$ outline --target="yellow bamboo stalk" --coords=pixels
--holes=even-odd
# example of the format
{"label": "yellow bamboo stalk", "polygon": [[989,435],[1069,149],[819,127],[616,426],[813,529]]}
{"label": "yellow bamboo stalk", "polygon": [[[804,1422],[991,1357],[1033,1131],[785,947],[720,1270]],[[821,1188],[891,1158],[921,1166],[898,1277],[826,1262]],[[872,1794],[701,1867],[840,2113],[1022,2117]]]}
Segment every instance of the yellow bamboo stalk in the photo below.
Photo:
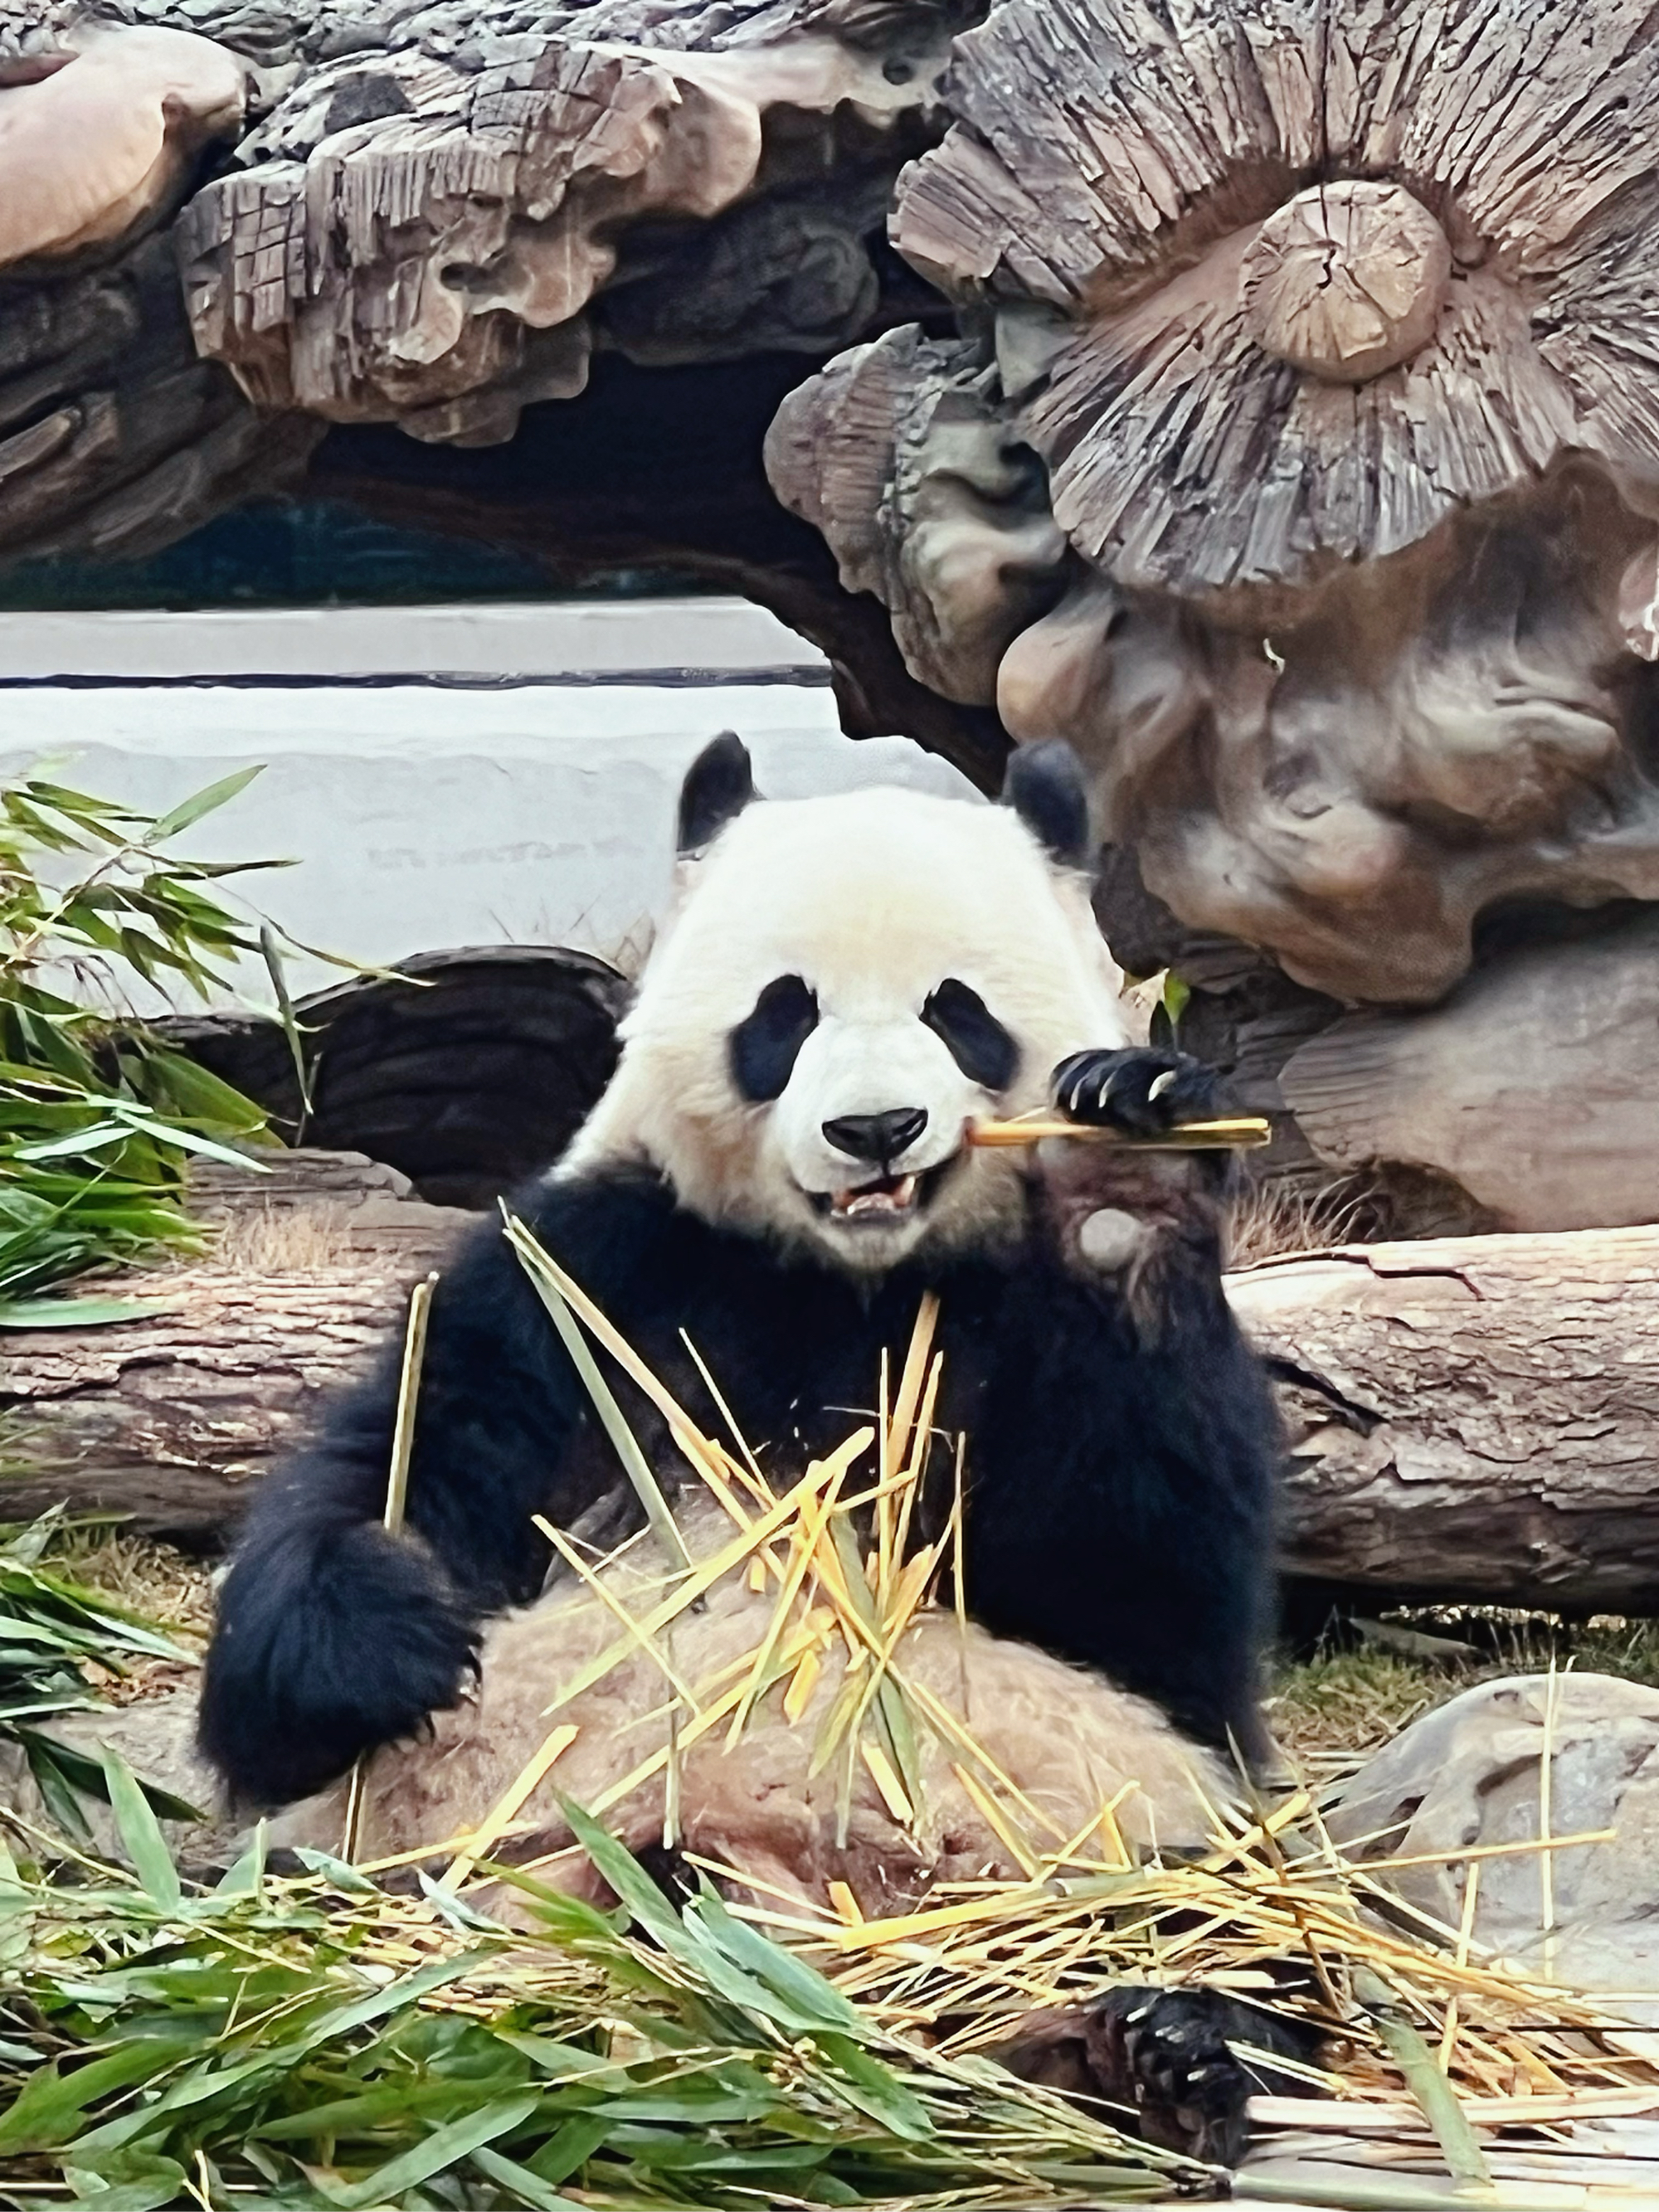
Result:
{"label": "yellow bamboo stalk", "polygon": [[968,1768],[957,1763],[952,1766],[957,1780],[991,1828],[1029,1880],[1040,1878],[1040,1862],[1029,1845],[1013,1828],[1006,1814]]}
{"label": "yellow bamboo stalk", "polygon": [[942,1374],[943,1352],[933,1354],[912,1437],[903,1488],[900,1495],[895,1542],[896,1559],[902,1564],[908,1547],[914,1507],[919,1497],[932,1443],[933,1418]]}
{"label": "yellow bamboo stalk", "polygon": [[1082,1139],[1119,1148],[1141,1151],[1255,1149],[1272,1142],[1271,1127],[1264,1118],[1254,1116],[1224,1117],[1186,1122],[1156,1138],[1135,1137],[1120,1130],[1047,1116],[970,1123],[966,1133],[967,1142],[973,1146],[1026,1146],[1053,1139]]}
{"label": "yellow bamboo stalk", "polygon": [[789,1613],[813,1560],[820,1534],[830,1515],[848,1469],[845,1462],[835,1470],[820,1494],[810,1502],[793,1537],[792,1552],[769,1624],[756,1652],[748,1685],[733,1716],[727,1738],[728,1749],[734,1746],[761,1691],[762,1681],[788,1623]]}
{"label": "yellow bamboo stalk", "polygon": [[822,1662],[817,1649],[808,1648],[798,1662],[783,1700],[785,1717],[792,1727],[798,1723],[809,1705],[822,1670]]}
{"label": "yellow bamboo stalk", "polygon": [[[395,1414],[387,1489],[383,1510],[383,1527],[389,1534],[399,1534],[404,1522],[420,1380],[423,1363],[431,1300],[440,1276],[434,1271],[413,1288],[410,1297]],[[349,1783],[340,1856],[348,1864],[354,1864],[359,1844],[366,1788],[367,1762],[362,1755],[353,1765]]]}
{"label": "yellow bamboo stalk", "polygon": [[921,1298],[891,1416],[886,1458],[889,1470],[903,1468],[909,1455],[909,1441],[921,1395],[939,1310],[938,1295],[929,1290]]}
{"label": "yellow bamboo stalk", "polygon": [[[1478,1861],[1467,1869],[1455,1963],[1461,1966],[1468,1964],[1477,1904],[1480,1869]],[[1460,2008],[1460,1997],[1455,1990],[1447,2001],[1443,2031],[1437,2057],[1442,2071],[1449,2075],[1455,2050]]]}
{"label": "yellow bamboo stalk", "polygon": [[551,1730],[512,1783],[501,1793],[469,1841],[467,1848],[453,1859],[440,1880],[440,1887],[453,1889],[465,1880],[479,1860],[484,1858],[566,1749],[575,1741],[580,1730],[574,1724],[563,1723]]}
{"label": "yellow bamboo stalk", "polygon": [[[819,1491],[833,1473],[834,1460],[817,1463],[798,1485],[723,1547],[700,1562],[689,1576],[683,1577],[666,1597],[634,1626],[653,1637],[786,1524]],[[631,1632],[582,1667],[544,1712],[548,1717],[604,1678],[636,1646],[637,1636]],[[873,1431],[866,1426],[842,1451],[865,1450],[873,1440]]]}
{"label": "yellow bamboo stalk", "polygon": [[890,1760],[878,1744],[867,1738],[860,1742],[860,1755],[890,1814],[902,1828],[914,1831],[916,1821],[916,1812]]}
{"label": "yellow bamboo stalk", "polygon": [[665,1652],[658,1648],[653,1633],[647,1632],[611,1590],[605,1580],[588,1566],[562,1532],[538,1513],[532,1516],[533,1522],[596,1599],[617,1619],[672,1687],[678,1697],[690,1705],[694,1713],[699,1710],[694,1693]]}

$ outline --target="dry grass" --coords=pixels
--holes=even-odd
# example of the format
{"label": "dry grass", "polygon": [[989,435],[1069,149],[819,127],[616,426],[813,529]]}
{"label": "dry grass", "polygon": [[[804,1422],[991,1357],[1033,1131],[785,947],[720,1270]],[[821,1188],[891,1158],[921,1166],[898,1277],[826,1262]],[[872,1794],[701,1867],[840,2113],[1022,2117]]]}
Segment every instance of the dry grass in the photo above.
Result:
{"label": "dry grass", "polygon": [[1376,1212],[1376,1193],[1350,1176],[1316,1188],[1279,1176],[1251,1181],[1230,1209],[1227,1230],[1227,1265],[1238,1269],[1273,1258],[1313,1252],[1370,1239]]}
{"label": "dry grass", "polygon": [[166,1544],[125,1532],[118,1526],[100,1523],[69,1529],[52,1545],[51,1565],[64,1575],[173,1632],[205,1637],[212,1623],[211,1571],[207,1565]]}
{"label": "dry grass", "polygon": [[[193,1648],[204,1644],[212,1621],[211,1571],[205,1564],[164,1544],[104,1523],[68,1528],[51,1547],[46,1565]],[[89,1684],[112,1705],[125,1705],[167,1694],[191,1680],[196,1662],[152,1656],[125,1660],[118,1672],[88,1657],[80,1667]]]}
{"label": "dry grass", "polygon": [[1279,1669],[1267,1702],[1267,1721],[1276,1740],[1295,1764],[1317,1770],[1334,1762],[1352,1765],[1389,1741],[1413,1720],[1478,1676],[1403,1658],[1395,1654],[1364,1648],[1324,1656]]}
{"label": "dry grass", "polygon": [[215,1236],[211,1249],[212,1264],[232,1273],[258,1277],[298,1274],[326,1274],[348,1262],[353,1249],[347,1209],[311,1206],[267,1206],[240,1208],[230,1213]]}
{"label": "dry grass", "polygon": [[1324,1650],[1308,1661],[1279,1664],[1271,1680],[1267,1716],[1275,1738],[1294,1763],[1316,1775],[1347,1771],[1388,1742],[1413,1719],[1473,1685],[1507,1675],[1545,1673],[1551,1667],[1612,1675],[1659,1686],[1659,1622],[1607,1616],[1574,1625],[1547,1615],[1504,1613],[1492,1608],[1459,1612],[1437,1608],[1402,1616],[1404,1625],[1472,1644],[1474,1654],[1465,1662],[1417,1659],[1370,1644]]}

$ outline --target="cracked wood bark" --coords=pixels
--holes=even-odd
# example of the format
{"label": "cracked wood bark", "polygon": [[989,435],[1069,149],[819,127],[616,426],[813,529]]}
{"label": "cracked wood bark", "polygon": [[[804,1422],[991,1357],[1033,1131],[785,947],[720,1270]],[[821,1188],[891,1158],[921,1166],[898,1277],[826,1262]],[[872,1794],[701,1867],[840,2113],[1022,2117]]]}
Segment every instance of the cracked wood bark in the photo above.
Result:
{"label": "cracked wood bark", "polygon": [[[1659,1611],[1659,1227],[1617,1231],[1427,1240],[1270,1261],[1230,1279],[1235,1309],[1270,1364],[1290,1438],[1280,1557],[1287,1572],[1418,1599],[1519,1603],[1571,1612]],[[66,1497],[74,1507],[131,1512],[138,1528],[213,1543],[240,1511],[247,1487],[297,1436],[325,1389],[358,1372],[395,1322],[405,1285],[440,1259],[460,1214],[399,1197],[400,1177],[343,1156],[298,1154],[283,1164],[276,1191],[240,1196],[226,1243],[213,1260],[141,1278],[132,1287],[167,1302],[165,1314],[111,1329],[8,1336],[0,1375],[10,1463],[32,1469],[6,1487],[4,1516],[21,1518]]]}
{"label": "cracked wood bark", "polygon": [[283,1157],[264,1178],[209,1170],[194,1181],[198,1211],[221,1231],[205,1259],[134,1276],[118,1287],[159,1309],[147,1318],[104,1328],[9,1332],[0,1341],[0,1519],[23,1521],[65,1501],[71,1510],[130,1514],[134,1528],[198,1545],[215,1544],[241,1510],[248,1485],[297,1438],[325,1392],[362,1371],[394,1321],[408,1283],[437,1264],[469,1214],[410,1198],[407,1179],[358,1155],[305,1152]]}
{"label": "cracked wood bark", "polygon": [[1270,1261],[1231,1279],[1232,1304],[1273,1372],[1290,1437],[1280,1560],[1287,1571],[1423,1600],[1454,1599],[1533,1606],[1569,1613],[1659,1611],[1659,1226],[1621,1230],[1453,1238],[1346,1249],[1324,1255]]}

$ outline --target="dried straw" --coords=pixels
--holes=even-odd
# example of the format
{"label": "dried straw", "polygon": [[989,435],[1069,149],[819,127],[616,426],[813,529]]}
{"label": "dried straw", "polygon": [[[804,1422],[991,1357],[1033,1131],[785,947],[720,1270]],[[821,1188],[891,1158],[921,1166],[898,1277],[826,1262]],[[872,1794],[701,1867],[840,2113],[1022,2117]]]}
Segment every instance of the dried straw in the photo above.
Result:
{"label": "dried straw", "polygon": [[[741,1459],[702,1431],[586,1295],[538,1249],[535,1259],[567,1310],[661,1411],[691,1475],[720,1501],[733,1533],[714,1553],[657,1581],[636,1611],[566,1546],[571,1565],[619,1620],[620,1638],[566,1683],[547,1711],[556,1725],[473,1836],[453,1839],[450,1890],[534,1874],[490,1866],[489,1856],[570,1737],[563,1709],[643,1647],[671,1682],[678,1722],[671,1741],[605,1794],[613,1806],[716,1727],[734,1741],[775,1695],[787,1722],[803,1716],[829,1648],[838,1643],[844,1679],[813,1747],[816,1767],[836,1766],[844,1808],[857,1771],[868,1775],[896,1822],[922,1838],[927,1820],[916,1747],[928,1735],[945,1746],[958,1780],[1024,1878],[939,1885],[922,1910],[867,1920],[843,1884],[814,1912],[732,1867],[717,1870],[746,1901],[734,1910],[814,1964],[875,2031],[965,2063],[1003,2041],[1031,2008],[1091,2002],[1121,1982],[1206,1985],[1295,2010],[1346,2042],[1339,2073],[1309,2072],[1336,2103],[1265,2113],[1269,2124],[1348,2130],[1347,2157],[1425,2156],[1492,2206],[1492,2146],[1515,2128],[1555,2130],[1589,2116],[1659,2112],[1659,2069],[1614,2005],[1516,1972],[1474,1941],[1480,1866],[1489,1857],[1534,1853],[1543,1869],[1558,1852],[1602,1838],[1549,1833],[1547,1796],[1538,1838],[1446,1854],[1468,1869],[1459,1926],[1446,1928],[1390,1891],[1390,1873],[1425,1863],[1425,1854],[1354,1858],[1336,1848],[1305,1784],[1248,1813],[1212,1805],[1208,1849],[1186,1860],[1131,1850],[1109,1801],[1075,1836],[1059,1835],[975,1737],[971,1724],[905,1674],[904,1638],[951,1574],[961,1608],[962,1456],[957,1450],[954,1508],[937,1542],[912,1543],[939,1384],[936,1303],[924,1302],[888,1408],[791,1486],[779,1487],[726,1419]],[[659,1641],[684,1611],[726,1577],[754,1575],[773,1596],[751,1650],[714,1683],[683,1680]],[[1364,2179],[1329,2184],[1313,2202],[1358,2206],[1396,2203]],[[1277,2185],[1262,2179],[1237,2193],[1273,2202]],[[874,1445],[874,1480],[854,1480]],[[510,1224],[521,1259],[535,1240]],[[1280,2201],[1309,2201],[1307,2190],[1284,2188]]]}

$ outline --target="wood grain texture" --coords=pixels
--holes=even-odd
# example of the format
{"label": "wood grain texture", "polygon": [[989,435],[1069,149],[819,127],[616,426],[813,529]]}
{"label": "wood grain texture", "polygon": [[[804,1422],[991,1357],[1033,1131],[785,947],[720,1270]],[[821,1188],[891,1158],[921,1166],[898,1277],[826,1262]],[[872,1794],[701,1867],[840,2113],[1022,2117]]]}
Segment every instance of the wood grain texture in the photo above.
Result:
{"label": "wood grain texture", "polygon": [[[1659,1227],[1558,1236],[1496,1236],[1369,1246],[1267,1263],[1228,1279],[1235,1310],[1271,1367],[1289,1440],[1280,1559],[1287,1572],[1418,1598],[1494,1601],[1571,1610],[1659,1611]],[[266,1186],[215,1169],[204,1171],[200,1199],[224,1226],[215,1257],[132,1279],[131,1290],[166,1307],[151,1317],[98,1330],[5,1334],[0,1373],[8,1462],[0,1514],[21,1519],[55,1504],[131,1514],[135,1527],[212,1547],[235,1525],[252,1484],[301,1438],[326,1393],[358,1375],[393,1337],[408,1284],[442,1260],[470,1216],[412,1200],[404,1179],[355,1155],[283,1154]]]}
{"label": "wood grain texture", "polygon": [[[1207,0],[1164,11],[1133,0],[1006,0],[957,40],[945,138],[901,174],[890,232],[901,252],[957,303],[964,343],[949,362],[901,331],[793,397],[773,461],[780,495],[823,530],[851,577],[883,597],[905,659],[924,682],[994,706],[1017,743],[1066,738],[1090,765],[1104,839],[1134,854],[1145,886],[1193,933],[1265,948],[1297,984],[1362,1004],[1434,1005],[1470,966],[1481,920],[1511,902],[1659,898],[1659,780],[1652,744],[1659,566],[1650,487],[1659,468],[1659,19],[1632,0],[1543,9],[1528,0]],[[1041,466],[1039,501],[971,473],[971,526],[940,526],[956,484],[943,442],[913,434],[950,396],[1012,485],[1022,450]],[[1597,1218],[1569,1203],[1553,1226]]]}
{"label": "wood grain texture", "polygon": [[[511,439],[525,404],[580,393],[599,331],[588,311],[614,282],[618,301],[604,337],[646,362],[716,358],[770,346],[826,350],[869,322],[880,289],[863,237],[879,222],[887,187],[946,54],[936,14],[921,6],[890,11],[905,55],[891,70],[880,10],[867,38],[835,35],[845,8],[713,11],[692,4],[640,11],[608,1],[497,26],[487,9],[459,7],[413,40],[399,11],[365,9],[349,50],[319,60],[238,149],[238,167],[196,195],[178,225],[179,251],[198,348],[227,364],[254,401],[343,421],[394,421],[420,440],[473,445]],[[856,112],[863,145],[841,176],[837,117]],[[770,118],[783,118],[792,152],[763,173]],[[822,188],[805,197],[798,182],[816,169]],[[627,244],[636,228],[648,241],[638,255]]]}
{"label": "wood grain texture", "polygon": [[[892,229],[900,251],[956,296],[1046,305],[1069,325],[1053,384],[1015,416],[1054,473],[1056,514],[1078,546],[1124,583],[1188,591],[1306,579],[1333,561],[1378,556],[1418,540],[1463,503],[1532,484],[1560,453],[1586,447],[1622,468],[1659,459],[1652,367],[1651,149],[1659,125],[1659,35],[1636,0],[1611,0],[1583,12],[1537,9],[1526,0],[1342,0],[1329,9],[1279,0],[1245,10],[1203,5],[1158,23],[1133,0],[1010,0],[960,41],[949,135],[901,179]],[[1408,226],[1411,312],[1348,355],[1357,398],[1340,407],[1302,380],[1335,375],[1266,320],[1259,289],[1291,215],[1330,193],[1394,209],[1394,245],[1338,222],[1342,252],[1389,261]],[[1344,313],[1362,320],[1406,313],[1397,284],[1352,285]],[[1353,497],[1354,453],[1365,457],[1370,496]],[[1316,312],[1334,297],[1328,255]]]}
{"label": "wood grain texture", "polygon": [[1450,1179],[1468,1192],[1493,1224],[1513,1230],[1615,1226],[1659,1220],[1659,913],[1648,907],[1598,928],[1494,958],[1465,980],[1443,1006],[1414,1017],[1378,1011],[1348,1013],[1292,1051],[1279,1073],[1279,1091],[1318,1159],[1362,1182],[1376,1162],[1407,1162]]}
{"label": "wood grain texture", "polygon": [[154,1303],[152,1316],[102,1328],[5,1332],[0,1338],[0,1408],[8,1471],[0,1478],[0,1517],[23,1521],[62,1501],[72,1510],[128,1514],[135,1528],[196,1544],[216,1544],[242,1512],[249,1485],[300,1438],[326,1392],[363,1371],[392,1323],[406,1285],[437,1264],[473,1216],[412,1200],[405,1179],[356,1155],[281,1154],[268,1177],[208,1169],[196,1181],[198,1209],[216,1227],[216,1249],[204,1259],[124,1279],[121,1292]]}
{"label": "wood grain texture", "polygon": [[1267,1263],[1229,1280],[1233,1309],[1273,1371],[1290,1437],[1280,1562],[1288,1571],[1414,1597],[1526,1605],[1578,1613],[1659,1610],[1659,1227],[1559,1235],[1485,1237],[1365,1247]]}

